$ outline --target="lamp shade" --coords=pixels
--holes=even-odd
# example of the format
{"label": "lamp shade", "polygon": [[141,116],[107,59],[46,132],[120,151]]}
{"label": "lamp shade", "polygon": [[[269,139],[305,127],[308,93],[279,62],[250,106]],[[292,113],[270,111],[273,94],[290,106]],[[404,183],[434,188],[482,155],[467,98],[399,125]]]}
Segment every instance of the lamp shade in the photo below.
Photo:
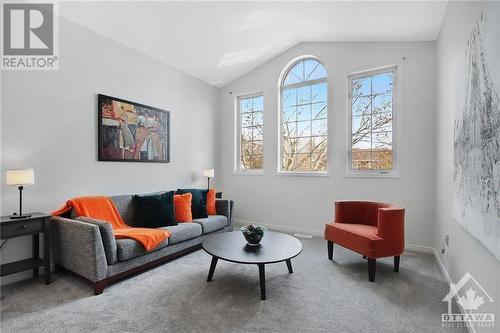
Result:
{"label": "lamp shade", "polygon": [[6,173],[6,181],[7,185],[32,185],[35,183],[34,176],[34,169],[16,169],[14,170],[7,170]]}
{"label": "lamp shade", "polygon": [[203,170],[203,175],[204,177],[213,178],[214,176],[214,169],[205,169],[207,170]]}

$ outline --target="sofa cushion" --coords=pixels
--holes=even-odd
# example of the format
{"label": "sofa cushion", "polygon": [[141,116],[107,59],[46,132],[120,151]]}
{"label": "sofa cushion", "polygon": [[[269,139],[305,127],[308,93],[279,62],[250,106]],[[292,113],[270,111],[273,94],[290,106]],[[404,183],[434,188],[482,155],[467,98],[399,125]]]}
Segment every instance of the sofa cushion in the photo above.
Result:
{"label": "sofa cushion", "polygon": [[134,213],[133,195],[119,195],[117,196],[111,196],[110,199],[115,205],[122,219],[127,225],[134,226],[134,219],[135,211]]}
{"label": "sofa cushion", "polygon": [[[144,255],[151,252],[147,252],[142,244],[133,239],[116,239],[117,249],[117,255],[119,261],[124,261]],[[167,238],[158,245],[153,251],[158,250],[167,246],[170,240]]]}
{"label": "sofa cushion", "polygon": [[169,238],[169,244],[175,244],[202,235],[202,227],[198,223],[188,222],[183,223],[179,223],[178,225],[174,226],[163,227],[160,229],[168,230],[171,234]]}
{"label": "sofa cushion", "polygon": [[175,194],[179,194],[192,193],[192,203],[191,207],[193,219],[200,218],[205,218],[208,216],[207,209],[207,197],[208,189],[201,190],[203,189],[178,189]]}
{"label": "sofa cushion", "polygon": [[140,195],[134,195],[135,217],[135,226],[140,227],[162,227],[177,224],[175,217],[174,206],[174,192],[171,191],[160,194]]}
{"label": "sofa cushion", "polygon": [[118,262],[117,251],[117,246],[112,227],[110,223],[103,221],[87,217],[80,216],[82,217],[77,217],[74,219],[81,221],[97,225],[99,228],[100,233],[104,248],[108,265],[114,264]]}
{"label": "sofa cushion", "polygon": [[220,215],[211,215],[205,218],[194,219],[193,222],[200,224],[202,228],[203,232],[203,234],[206,234],[214,231],[219,230],[227,226],[228,224],[228,220],[226,216]]}

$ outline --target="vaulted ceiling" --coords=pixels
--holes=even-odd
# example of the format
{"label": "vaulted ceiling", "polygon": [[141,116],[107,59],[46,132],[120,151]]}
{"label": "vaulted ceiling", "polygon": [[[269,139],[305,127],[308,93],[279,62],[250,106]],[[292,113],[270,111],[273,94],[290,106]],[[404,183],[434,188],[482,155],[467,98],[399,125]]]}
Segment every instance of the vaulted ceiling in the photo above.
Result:
{"label": "vaulted ceiling", "polygon": [[379,1],[265,2],[261,1],[251,2],[216,2],[127,1],[71,2],[60,3],[61,16],[176,68],[215,86],[221,87],[255,68],[289,48],[301,42],[330,41],[431,41],[437,38],[447,3],[443,1]]}

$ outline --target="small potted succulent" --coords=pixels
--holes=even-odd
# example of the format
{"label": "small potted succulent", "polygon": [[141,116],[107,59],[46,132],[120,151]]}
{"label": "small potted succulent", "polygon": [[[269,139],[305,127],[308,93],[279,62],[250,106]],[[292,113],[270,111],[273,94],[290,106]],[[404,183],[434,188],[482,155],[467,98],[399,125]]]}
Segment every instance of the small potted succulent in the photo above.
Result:
{"label": "small potted succulent", "polygon": [[244,236],[247,241],[248,245],[253,246],[258,246],[266,230],[266,228],[261,226],[257,226],[252,224],[250,225],[244,226],[240,228],[240,229]]}

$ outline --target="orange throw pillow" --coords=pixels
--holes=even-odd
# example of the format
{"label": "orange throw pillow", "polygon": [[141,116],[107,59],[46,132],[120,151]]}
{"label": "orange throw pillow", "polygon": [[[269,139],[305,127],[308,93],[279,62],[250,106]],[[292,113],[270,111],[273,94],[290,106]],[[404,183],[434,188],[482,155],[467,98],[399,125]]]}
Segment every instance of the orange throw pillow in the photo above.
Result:
{"label": "orange throw pillow", "polygon": [[214,189],[209,189],[209,191],[207,193],[207,211],[208,215],[217,215],[216,208],[216,190]]}
{"label": "orange throw pillow", "polygon": [[175,195],[174,196],[175,215],[177,223],[178,222],[191,222],[193,221],[191,209],[192,195],[191,193],[185,193],[187,194]]}

